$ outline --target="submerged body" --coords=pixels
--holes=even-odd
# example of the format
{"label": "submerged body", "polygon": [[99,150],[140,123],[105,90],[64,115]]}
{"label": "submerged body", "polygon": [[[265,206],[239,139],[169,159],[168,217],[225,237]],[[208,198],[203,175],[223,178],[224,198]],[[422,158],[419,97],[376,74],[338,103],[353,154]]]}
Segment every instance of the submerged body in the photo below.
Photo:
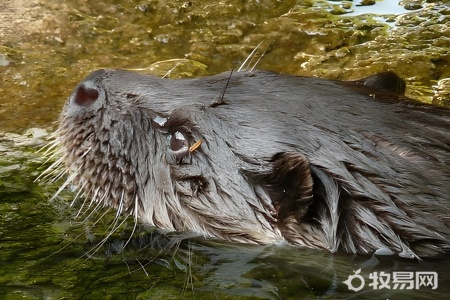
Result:
{"label": "submerged body", "polygon": [[[450,110],[419,104],[391,93],[364,86],[380,87],[377,77],[357,83],[342,82],[261,72],[232,74],[228,84],[229,73],[205,78],[177,80],[165,79],[119,70],[100,70],[93,73],[78,85],[62,112],[59,139],[66,166],[70,174],[68,182],[76,184],[88,200],[101,203],[134,216],[142,222],[170,231],[193,231],[205,236],[239,242],[264,244],[286,240],[294,245],[360,254],[371,253],[387,254],[396,253],[403,257],[413,257],[438,255],[450,249]],[[227,84],[224,96],[219,95]]]}

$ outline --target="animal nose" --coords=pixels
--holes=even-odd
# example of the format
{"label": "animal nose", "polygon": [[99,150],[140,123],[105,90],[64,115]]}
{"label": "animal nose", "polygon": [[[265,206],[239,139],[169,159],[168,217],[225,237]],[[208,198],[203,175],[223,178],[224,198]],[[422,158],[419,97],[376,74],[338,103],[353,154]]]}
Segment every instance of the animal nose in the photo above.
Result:
{"label": "animal nose", "polygon": [[85,84],[80,84],[82,85],[78,86],[74,93],[73,101],[78,105],[81,106],[87,106],[95,102],[99,97],[99,92],[97,88],[93,87],[89,87]]}
{"label": "animal nose", "polygon": [[105,92],[102,83],[104,77],[106,73],[106,70],[100,69],[92,73],[81,82],[75,89],[72,93],[69,99],[69,103],[74,107],[86,107],[98,102],[105,97]]}

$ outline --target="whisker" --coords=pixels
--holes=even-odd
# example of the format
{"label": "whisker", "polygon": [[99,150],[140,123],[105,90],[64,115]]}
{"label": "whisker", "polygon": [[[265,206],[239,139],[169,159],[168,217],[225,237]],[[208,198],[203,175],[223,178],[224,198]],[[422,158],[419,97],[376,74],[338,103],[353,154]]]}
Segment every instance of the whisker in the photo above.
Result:
{"label": "whisker", "polygon": [[254,65],[251,69],[250,72],[253,72],[255,68],[258,64],[262,58],[263,58],[267,51],[266,49],[263,53],[258,59]]}
{"label": "whisker", "polygon": [[73,207],[73,206],[78,199],[82,194],[84,190],[85,185],[84,181],[83,183],[78,189],[78,191],[74,197],[74,198],[69,205],[69,207]]}
{"label": "whisker", "polygon": [[[84,231],[83,233],[81,233],[74,238],[68,243],[67,244],[56,251],[55,251],[51,254],[43,258],[45,259],[50,257],[60,252],[66,248],[70,245],[71,245],[71,243],[79,238],[83,235],[84,235]],[[61,242],[61,243],[62,244],[64,241]]]}
{"label": "whisker", "polygon": [[[93,213],[97,212],[101,207],[105,207],[104,203],[103,203],[102,199],[106,197],[106,195],[103,195],[97,202],[96,200],[96,205],[92,208],[90,213],[86,216],[83,222],[85,222],[91,217]],[[88,209],[85,210],[85,212],[89,211],[90,205],[88,205]],[[89,200],[86,199],[85,200],[83,203],[83,206],[85,202]],[[93,200],[91,199],[90,203],[92,203]],[[84,213],[79,216],[81,217]],[[77,216],[78,218],[78,215]]]}
{"label": "whisker", "polygon": [[[100,245],[97,245],[92,249],[87,252],[77,259],[75,260],[77,260],[84,256],[88,255],[88,257],[87,259],[93,256],[102,245],[103,247],[104,241],[104,239],[103,239]],[[97,220],[89,227],[95,227],[100,220],[109,212],[110,208],[108,208],[101,216],[97,218]],[[75,239],[72,240],[75,240],[81,237],[84,233],[80,233]],[[92,254],[89,254],[90,253]]]}
{"label": "whisker", "polygon": [[84,214],[83,209],[85,204],[88,200],[85,198],[77,212],[73,218],[76,219],[77,219],[83,215]]}
{"label": "whisker", "polygon": [[246,65],[249,60],[253,59],[253,56],[262,43],[261,41],[253,50],[249,55],[244,61],[241,65],[237,72],[240,72]]}
{"label": "whisker", "polygon": [[52,149],[59,145],[58,138],[59,134],[56,134],[56,132],[52,132],[47,139],[48,141],[46,144],[41,147],[35,152],[40,153],[44,150],[43,154],[45,157],[47,153]]}
{"label": "whisker", "polygon": [[148,277],[149,275],[146,271],[144,265],[142,265],[142,264],[136,257],[135,259],[141,267],[141,268]]}
{"label": "whisker", "polygon": [[192,255],[191,242],[188,242],[188,261],[187,276],[185,290],[185,292],[190,284],[192,293],[195,299],[194,292],[194,284],[192,272]]}
{"label": "whisker", "polygon": [[45,149],[45,150],[43,153],[44,156],[46,156],[50,154],[50,153],[59,152],[63,149],[60,148],[60,142],[56,137],[55,139],[51,141],[37,151],[39,152]]}
{"label": "whisker", "polygon": [[[110,209],[109,207],[101,216],[97,218],[97,220],[89,227],[94,227],[96,226],[98,222],[100,222],[109,211]],[[87,252],[88,253],[83,254],[83,256],[87,255],[90,252],[94,250],[92,249]],[[85,233],[82,233],[75,238],[77,239]],[[91,257],[94,253],[95,255],[95,253],[98,249],[93,252],[91,256],[88,257]],[[100,246],[99,249],[101,246],[100,244]]]}
{"label": "whisker", "polygon": [[[46,180],[52,175],[54,175],[54,171],[59,169],[60,167],[64,162],[64,158],[62,157],[59,158],[59,159],[55,161],[45,170],[33,181],[36,182],[42,179],[42,180]],[[47,160],[44,164],[48,162],[51,159],[47,159]],[[67,170],[63,170],[64,172]]]}
{"label": "whisker", "polygon": [[[67,174],[67,170],[66,169],[61,167],[62,166],[57,167],[62,169],[61,170],[51,178],[49,178],[49,182],[52,183],[53,183],[60,180],[62,178]],[[56,169],[55,170],[56,172]]]}
{"label": "whisker", "polygon": [[134,234],[137,227],[138,222],[137,213],[138,199],[137,195],[135,198],[135,212],[136,212],[133,219],[134,219],[134,226],[129,238],[125,243],[120,251],[121,251],[127,246]]}
{"label": "whisker", "polygon": [[132,232],[131,232],[130,236],[127,241],[126,241],[122,247],[119,252],[123,251],[123,250],[128,244],[131,240],[136,230],[137,226],[137,224],[138,224],[136,220],[135,220]]}
{"label": "whisker", "polygon": [[[107,234],[107,236],[102,239],[96,246],[85,254],[86,255],[88,255],[87,258],[88,259],[92,257],[107,241],[111,235],[127,221],[127,218],[124,218],[124,219],[121,223],[116,226],[115,225],[112,231],[111,229],[111,232]],[[116,221],[113,222],[116,223]]]}
{"label": "whisker", "polygon": [[67,186],[76,178],[77,174],[76,172],[71,174],[70,175],[66,180],[60,187],[56,193],[49,199],[49,202],[52,202]]}
{"label": "whisker", "polygon": [[119,201],[119,205],[117,209],[116,216],[117,219],[120,215],[122,211],[124,205],[123,202],[124,194],[124,190],[122,190],[121,196]]}
{"label": "whisker", "polygon": [[165,78],[169,77],[173,70],[175,70],[180,64],[179,62],[175,64],[172,68],[168,70],[164,76],[161,78]]}

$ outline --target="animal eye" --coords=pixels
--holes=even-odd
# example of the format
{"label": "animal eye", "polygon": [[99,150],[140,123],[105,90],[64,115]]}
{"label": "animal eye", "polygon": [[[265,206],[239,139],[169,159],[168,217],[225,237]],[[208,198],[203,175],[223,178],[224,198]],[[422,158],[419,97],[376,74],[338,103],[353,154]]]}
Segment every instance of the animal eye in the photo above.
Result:
{"label": "animal eye", "polygon": [[176,131],[168,135],[168,142],[169,146],[167,151],[166,158],[167,162],[171,164],[179,164],[183,163],[183,158],[189,155],[189,147],[187,138],[180,131]]}
{"label": "animal eye", "polygon": [[172,151],[180,151],[188,148],[187,140],[186,139],[182,133],[178,131],[176,131],[176,132],[170,135],[170,147]]}

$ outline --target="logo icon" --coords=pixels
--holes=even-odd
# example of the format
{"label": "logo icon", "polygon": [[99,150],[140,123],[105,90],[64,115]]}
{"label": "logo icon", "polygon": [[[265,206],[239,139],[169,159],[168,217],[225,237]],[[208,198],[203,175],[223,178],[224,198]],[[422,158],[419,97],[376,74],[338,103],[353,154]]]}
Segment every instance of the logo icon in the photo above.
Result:
{"label": "logo icon", "polygon": [[[358,274],[361,272],[361,268],[355,271],[353,269],[354,274],[353,275],[349,275],[347,280],[343,281],[344,284],[346,284],[349,290],[356,292],[360,291],[364,287],[365,283],[365,279],[360,275]],[[354,286],[353,284],[353,280],[359,280],[359,286]]]}

